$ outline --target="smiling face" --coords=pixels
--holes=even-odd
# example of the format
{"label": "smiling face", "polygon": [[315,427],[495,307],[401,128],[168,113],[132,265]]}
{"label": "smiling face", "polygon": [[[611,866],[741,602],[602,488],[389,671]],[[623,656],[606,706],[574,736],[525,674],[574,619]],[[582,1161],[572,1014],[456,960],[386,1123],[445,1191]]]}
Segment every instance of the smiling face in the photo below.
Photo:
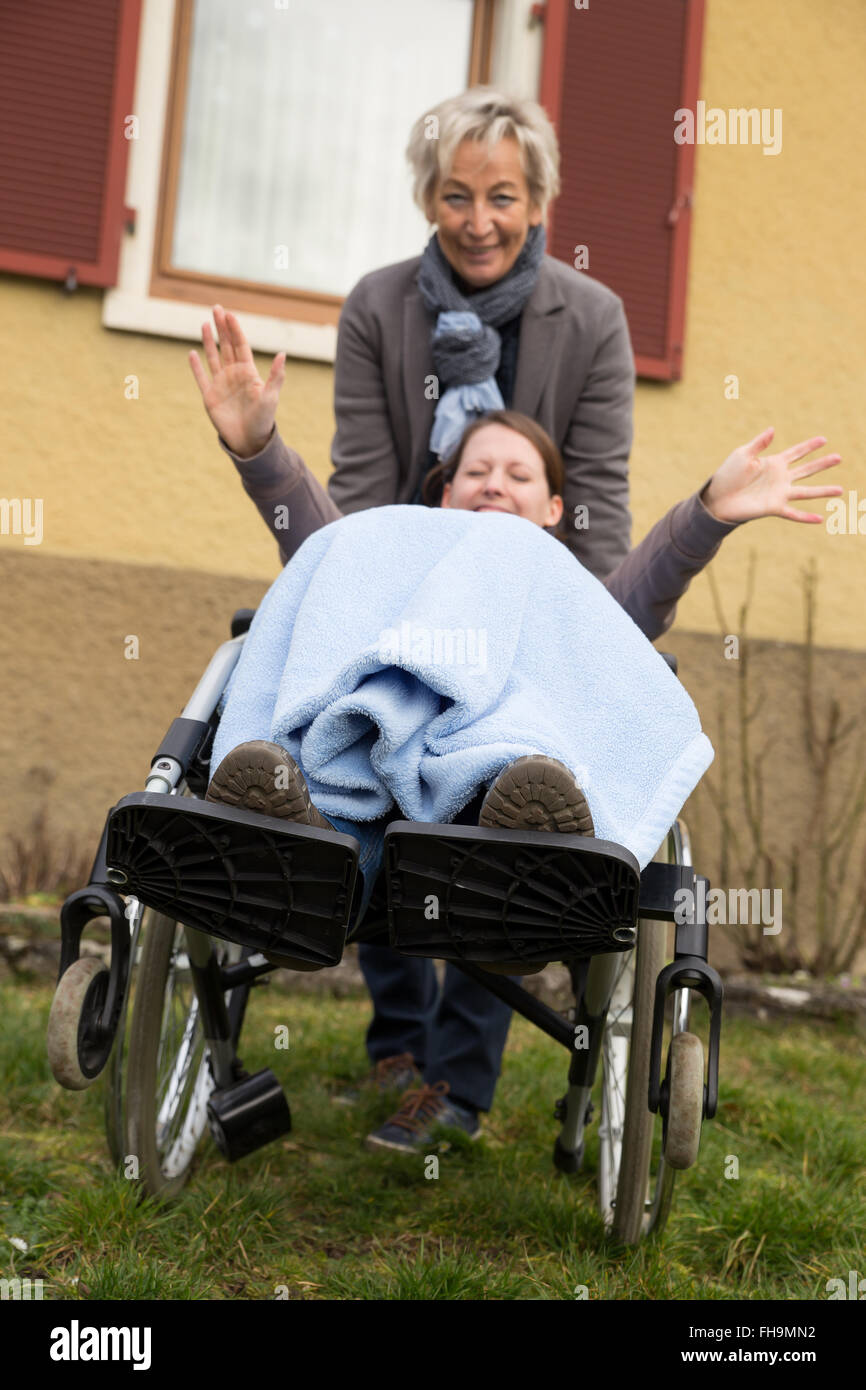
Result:
{"label": "smiling face", "polygon": [[522,164],[520,147],[516,139],[507,136],[489,151],[483,142],[466,139],[457,147],[448,178],[439,184],[428,209],[428,219],[437,224],[437,237],[443,253],[453,268],[473,289],[481,289],[498,281],[512,268],[524,244],[530,227],[542,222],[542,211],[532,203]]}
{"label": "smiling face", "polygon": [[551,495],[542,456],[531,442],[520,433],[501,424],[494,423],[475,430],[467,440],[457,469],[451,482],[444,484],[441,506],[456,509],[502,512],[522,517],[543,527],[556,525],[562,517],[564,503],[559,495]]}

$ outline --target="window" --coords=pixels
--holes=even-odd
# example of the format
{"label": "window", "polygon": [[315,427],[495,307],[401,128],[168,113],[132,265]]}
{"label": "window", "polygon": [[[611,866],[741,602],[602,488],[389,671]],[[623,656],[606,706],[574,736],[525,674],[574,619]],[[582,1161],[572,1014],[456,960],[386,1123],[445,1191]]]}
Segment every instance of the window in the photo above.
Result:
{"label": "window", "polygon": [[159,297],[232,307],[320,324],[336,324],[342,299],[366,271],[418,254],[429,236],[427,222],[412,201],[404,152],[412,121],[443,98],[487,77],[492,13],[490,0],[329,0],[206,0],[178,0],[150,294]]}

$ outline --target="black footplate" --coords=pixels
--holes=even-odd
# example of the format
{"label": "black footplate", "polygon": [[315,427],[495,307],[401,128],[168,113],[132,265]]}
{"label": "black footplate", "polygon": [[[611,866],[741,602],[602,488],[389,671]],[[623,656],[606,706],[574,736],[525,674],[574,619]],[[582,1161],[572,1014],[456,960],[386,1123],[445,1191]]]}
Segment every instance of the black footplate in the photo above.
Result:
{"label": "black footplate", "polygon": [[404,954],[483,963],[521,961],[528,965],[629,949],[635,943],[640,884],[639,862],[624,847],[607,841],[567,834],[497,830],[465,825],[428,825],[393,821],[384,839],[391,943]]}
{"label": "black footplate", "polygon": [[192,798],[139,791],[120,800],[108,816],[105,877],[121,892],[137,897],[142,903],[188,926],[252,949],[286,955],[314,964],[337,965],[343,952],[358,866],[358,843],[353,837]]}

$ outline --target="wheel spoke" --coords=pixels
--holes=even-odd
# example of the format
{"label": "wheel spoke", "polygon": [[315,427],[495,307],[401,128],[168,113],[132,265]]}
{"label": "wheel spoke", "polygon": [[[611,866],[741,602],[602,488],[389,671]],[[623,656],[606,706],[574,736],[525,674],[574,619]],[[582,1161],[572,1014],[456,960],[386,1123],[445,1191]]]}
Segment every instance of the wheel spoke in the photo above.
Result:
{"label": "wheel spoke", "polygon": [[[138,973],[129,1047],[125,1060],[128,1077],[122,1082],[128,1089],[125,1151],[139,1155],[141,1182],[151,1195],[172,1195],[183,1182],[207,1123],[207,1103],[214,1085],[208,1049],[202,1027],[202,1013],[193,978],[183,926],[148,909],[143,930],[144,947]],[[230,958],[241,958],[241,947],[219,947]]]}
{"label": "wheel spoke", "polygon": [[157,1074],[156,1144],[162,1170],[166,1177],[172,1178],[188,1164],[206,1121],[206,1103],[213,1085],[206,1059],[206,1049],[200,1025],[199,1005],[192,986],[188,956],[182,947],[183,928],[178,926],[170,963],[164,1005]]}
{"label": "wheel spoke", "polygon": [[[603,1219],[625,1242],[632,1243],[646,1232],[654,1214],[649,1178],[655,1117],[647,1109],[646,1099],[655,981],[665,961],[665,946],[659,923],[638,920],[637,944],[624,960],[610,997],[602,1046],[602,1114],[599,1135],[599,1200]],[[681,862],[682,842],[677,831],[660,847],[656,858],[663,862]]]}
{"label": "wheel spoke", "polygon": [[623,954],[615,976],[608,1009],[602,1046],[602,1102],[599,1129],[599,1181],[602,1216],[608,1226],[612,1222],[620,1167],[625,1113],[627,1066],[632,1023],[632,1002],[635,954],[634,950]]}

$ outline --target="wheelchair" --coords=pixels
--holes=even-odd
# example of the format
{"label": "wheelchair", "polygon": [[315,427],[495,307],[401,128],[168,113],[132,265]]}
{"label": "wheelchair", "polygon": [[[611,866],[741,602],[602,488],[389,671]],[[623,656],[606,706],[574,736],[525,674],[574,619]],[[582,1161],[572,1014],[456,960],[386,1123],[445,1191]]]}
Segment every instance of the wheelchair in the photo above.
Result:
{"label": "wheelchair", "polygon": [[[451,961],[564,1047],[569,1057],[566,1093],[556,1102],[553,1164],[564,1174],[581,1169],[596,1074],[601,1067],[597,1184],[601,1222],[625,1246],[662,1231],[670,1211],[675,1175],[696,1162],[703,1121],[716,1115],[722,984],[707,960],[707,925],[677,907],[679,890],[699,891],[686,826],[679,819],[644,872],[624,846],[586,836],[393,821],[386,831],[382,880],[387,916],[352,922],[361,887],[357,841],[350,836],[204,801],[219,704],[254,614],[240,609],[180,716],[173,721],[154,757],[144,790],[124,797],[109,811],[88,885],[68,896],[61,911],[61,964],[49,1019],[47,1049],[53,1076],[64,1088],[83,1089],[105,1074],[105,1131],[112,1159],[151,1196],[167,1200],[181,1191],[206,1128],[226,1160],[234,1162],[291,1130],[291,1113],[280,1082],[269,1068],[249,1076],[237,1053],[252,985],[275,968],[263,952],[292,956],[301,968],[337,964],[349,940],[375,940],[409,954]],[[562,960],[570,976],[575,1005],[563,1016],[508,977],[517,961],[527,968]],[[108,917],[111,939],[110,965],[80,953],[81,933],[95,917]],[[702,994],[709,1008],[708,1047],[689,1029],[692,991]],[[672,959],[666,943],[671,922],[675,923]]]}

